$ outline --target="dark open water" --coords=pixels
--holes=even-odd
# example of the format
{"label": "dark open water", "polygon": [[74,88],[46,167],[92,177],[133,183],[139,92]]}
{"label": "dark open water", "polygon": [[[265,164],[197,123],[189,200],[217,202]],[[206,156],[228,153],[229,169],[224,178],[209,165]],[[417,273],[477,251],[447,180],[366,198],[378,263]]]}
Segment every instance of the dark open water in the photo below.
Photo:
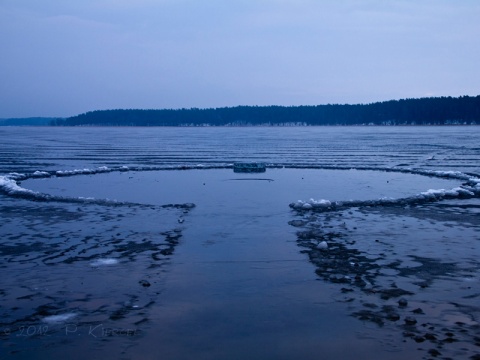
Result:
{"label": "dark open water", "polygon": [[[0,270],[0,318],[1,358],[137,359],[342,359],[469,358],[480,355],[480,268],[479,264],[480,220],[480,127],[220,128],[10,128],[0,128]],[[258,174],[235,174],[231,166],[234,161],[261,161],[269,164],[267,172]]]}

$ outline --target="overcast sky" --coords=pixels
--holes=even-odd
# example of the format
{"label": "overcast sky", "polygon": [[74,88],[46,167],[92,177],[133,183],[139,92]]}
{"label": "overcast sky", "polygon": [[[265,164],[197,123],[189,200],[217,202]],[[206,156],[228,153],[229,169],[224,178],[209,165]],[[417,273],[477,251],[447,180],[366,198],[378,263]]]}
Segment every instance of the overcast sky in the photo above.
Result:
{"label": "overcast sky", "polygon": [[149,0],[0,0],[0,117],[71,116],[91,110],[125,108],[200,108],[245,105],[305,105],[335,103],[366,103],[393,99],[440,96],[480,95],[480,0]]}

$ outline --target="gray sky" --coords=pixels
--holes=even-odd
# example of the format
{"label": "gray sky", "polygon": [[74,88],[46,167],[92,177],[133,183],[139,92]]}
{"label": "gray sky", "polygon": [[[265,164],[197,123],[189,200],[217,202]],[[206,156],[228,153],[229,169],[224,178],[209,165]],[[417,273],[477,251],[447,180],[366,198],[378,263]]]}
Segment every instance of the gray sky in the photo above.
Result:
{"label": "gray sky", "polygon": [[170,0],[0,0],[0,117],[71,116],[91,110],[125,108],[198,108],[244,105],[305,105],[335,103],[366,103],[393,99],[435,96],[480,95],[480,0]]}

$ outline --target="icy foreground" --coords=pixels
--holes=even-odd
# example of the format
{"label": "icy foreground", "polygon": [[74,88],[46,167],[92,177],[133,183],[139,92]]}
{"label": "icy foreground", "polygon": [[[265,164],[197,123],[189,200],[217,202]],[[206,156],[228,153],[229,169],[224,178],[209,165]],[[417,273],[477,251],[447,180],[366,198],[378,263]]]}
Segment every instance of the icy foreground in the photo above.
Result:
{"label": "icy foreground", "polygon": [[[162,357],[169,358],[281,358],[328,359],[349,358],[354,351],[357,359],[474,358],[478,355],[479,310],[478,306],[480,217],[479,189],[480,159],[477,128],[393,129],[204,129],[57,129],[0,129],[4,134],[0,150],[0,250],[4,275],[0,289],[0,323],[1,353],[13,358],[97,357],[114,358]],[[237,161],[265,161],[269,166],[265,174],[248,180],[232,171],[232,164]]]}

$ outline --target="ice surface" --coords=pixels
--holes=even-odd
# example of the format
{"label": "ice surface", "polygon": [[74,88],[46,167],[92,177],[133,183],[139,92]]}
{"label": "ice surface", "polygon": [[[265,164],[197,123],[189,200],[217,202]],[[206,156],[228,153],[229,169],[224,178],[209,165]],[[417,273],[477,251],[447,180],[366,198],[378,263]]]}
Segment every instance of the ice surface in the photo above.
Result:
{"label": "ice surface", "polygon": [[[362,170],[350,169],[346,170],[326,169],[312,167],[271,166],[263,177],[256,174],[245,174],[239,179],[237,174],[233,178],[231,166],[225,166],[212,168],[194,166],[185,167],[170,167],[166,170],[159,170],[132,168],[128,170],[114,168],[98,171],[89,169],[75,170],[67,176],[53,177],[40,181],[37,177],[26,175],[23,181],[24,186],[34,189],[35,198],[42,200],[66,202],[91,203],[122,206],[132,204],[154,205],[195,203],[205,201],[215,202],[216,194],[220,192],[227,192],[231,194],[229,201],[242,202],[245,197],[257,194],[254,203],[262,204],[260,210],[270,206],[278,208],[288,206],[292,198],[319,193],[338,197],[334,200],[320,199],[300,200],[290,206],[295,209],[315,209],[334,210],[340,208],[362,206],[382,206],[423,202],[437,200],[447,197],[463,197],[474,196],[473,192],[457,186],[451,190],[444,190],[437,192],[423,190],[434,184],[458,184],[458,173],[455,178],[440,176],[425,176],[406,171]],[[23,191],[12,195],[23,196]],[[247,183],[235,180],[252,180]],[[350,201],[349,197],[358,198]],[[223,206],[223,202],[216,205]]]}
{"label": "ice surface", "polygon": [[[151,357],[180,358],[318,358],[318,353],[327,359],[348,358],[353,351],[357,359],[383,359],[428,358],[436,348],[444,358],[470,358],[478,352],[478,303],[479,255],[480,127],[374,128],[213,129],[143,128],[20,128],[0,129],[0,212],[0,252],[4,275],[0,289],[0,335],[5,351],[20,358],[92,357],[119,358]],[[233,181],[232,164],[237,161],[267,162],[267,181]],[[49,333],[24,339],[21,330],[40,326]],[[287,207],[298,198],[299,211]],[[97,329],[96,338],[87,334],[92,326]],[[78,332],[65,334],[68,323]],[[399,308],[398,299],[405,299],[408,305]],[[404,323],[414,315],[416,326]]]}

